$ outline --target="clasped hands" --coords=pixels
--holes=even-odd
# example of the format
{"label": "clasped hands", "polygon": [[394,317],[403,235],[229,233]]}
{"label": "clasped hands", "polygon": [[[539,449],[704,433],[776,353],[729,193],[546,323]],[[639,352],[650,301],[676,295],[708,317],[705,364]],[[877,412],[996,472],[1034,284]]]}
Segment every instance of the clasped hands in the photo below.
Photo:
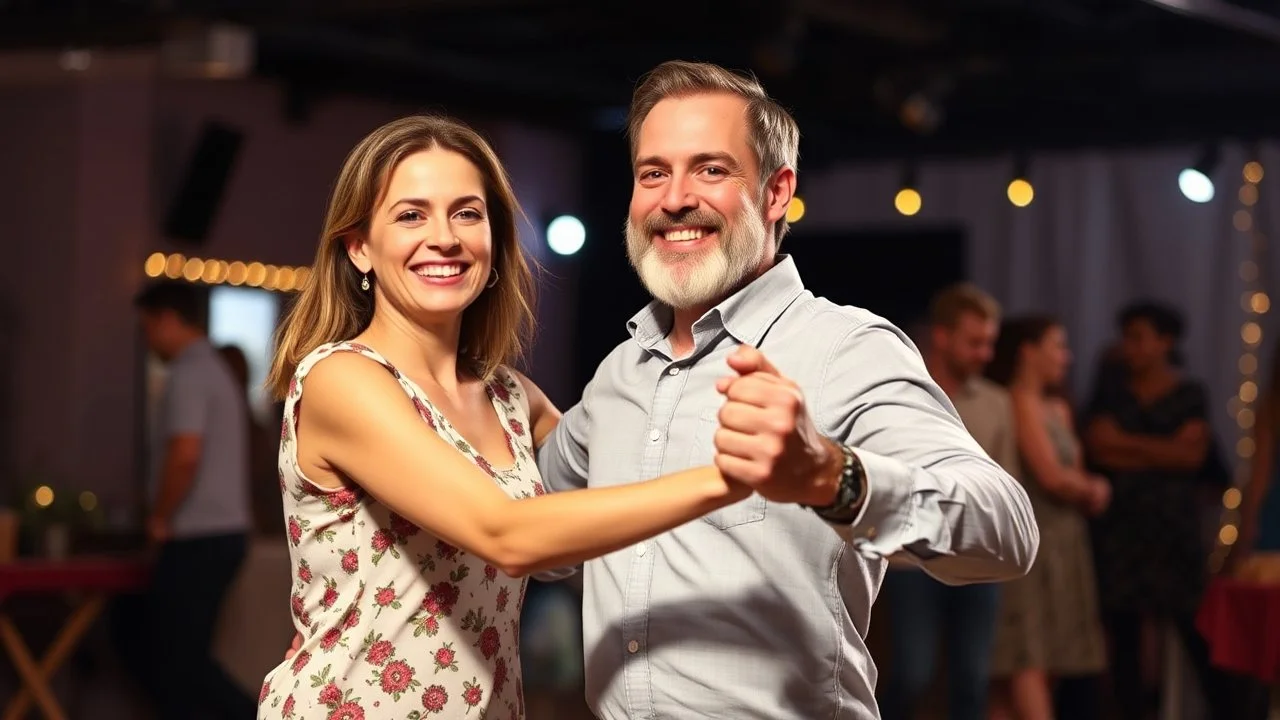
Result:
{"label": "clasped hands", "polygon": [[830,504],[836,496],[843,456],[838,446],[820,434],[814,424],[799,386],[779,372],[757,348],[742,345],[729,356],[728,363],[734,374],[719,379],[715,387],[726,399],[718,414],[719,426],[714,435],[715,465],[727,480],[747,486],[767,499],[777,502],[820,506]]}

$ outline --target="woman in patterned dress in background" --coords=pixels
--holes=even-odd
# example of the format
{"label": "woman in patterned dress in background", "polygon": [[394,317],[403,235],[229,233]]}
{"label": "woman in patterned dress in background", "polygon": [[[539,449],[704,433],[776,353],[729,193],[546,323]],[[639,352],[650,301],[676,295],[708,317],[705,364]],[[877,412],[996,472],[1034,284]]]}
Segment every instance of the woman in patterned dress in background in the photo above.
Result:
{"label": "woman in patterned dress in background", "polygon": [[527,573],[572,565],[624,547],[749,496],[710,467],[625,486],[544,495],[532,453],[560,416],[534,384],[507,367],[532,320],[532,278],[516,233],[517,207],[508,178],[491,148],[471,128],[448,118],[417,116],[391,122],[367,136],[348,156],[333,192],[313,272],[283,323],[268,383],[286,405],[278,465],[293,569],[291,608],[301,641],[296,653],[268,674],[261,690],[259,719],[473,718],[500,720],[524,718],[518,649],[520,609]]}
{"label": "woman in patterned dress in background", "polygon": [[1001,585],[999,614],[991,670],[994,682],[991,716],[1016,720],[1051,720],[1054,716],[1053,686],[1059,678],[1096,675],[1106,668],[1106,654],[1086,517],[1104,511],[1110,498],[1108,482],[1084,471],[1069,406],[1057,391],[1065,380],[1070,359],[1065,330],[1058,321],[1043,315],[1008,319],[1002,326],[988,376],[1009,390],[1012,399],[1023,478],[1042,535],[1037,558],[1027,576]]}

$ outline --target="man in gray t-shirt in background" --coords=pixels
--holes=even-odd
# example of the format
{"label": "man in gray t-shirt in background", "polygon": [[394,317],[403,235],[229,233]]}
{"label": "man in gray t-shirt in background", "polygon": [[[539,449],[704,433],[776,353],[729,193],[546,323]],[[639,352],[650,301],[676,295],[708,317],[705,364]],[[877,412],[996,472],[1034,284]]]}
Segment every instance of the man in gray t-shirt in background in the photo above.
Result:
{"label": "man in gray t-shirt in background", "polygon": [[[919,716],[936,668],[939,645],[946,643],[947,720],[981,720],[986,718],[990,660],[996,627],[999,587],[995,584],[946,585],[903,563],[892,563],[881,591],[888,607],[891,651],[880,699],[883,720],[911,720]],[[967,282],[940,289],[931,302],[923,356],[930,376],[947,395],[971,435],[995,462],[1016,478],[1020,471],[1011,401],[1006,390],[981,376],[991,360],[999,328],[1000,306],[988,293]]]}
{"label": "man in gray t-shirt in background", "polygon": [[157,554],[152,583],[144,595],[121,599],[115,609],[113,627],[118,647],[139,684],[154,703],[158,719],[190,718],[197,709],[220,718],[254,718],[256,711],[254,700],[229,677],[213,656],[213,634],[224,599],[245,557],[250,523],[247,419],[244,394],[229,368],[209,342],[201,323],[206,297],[201,289],[189,283],[164,281],[147,287],[135,298],[148,348],[167,366],[168,374],[150,426],[147,535]]}

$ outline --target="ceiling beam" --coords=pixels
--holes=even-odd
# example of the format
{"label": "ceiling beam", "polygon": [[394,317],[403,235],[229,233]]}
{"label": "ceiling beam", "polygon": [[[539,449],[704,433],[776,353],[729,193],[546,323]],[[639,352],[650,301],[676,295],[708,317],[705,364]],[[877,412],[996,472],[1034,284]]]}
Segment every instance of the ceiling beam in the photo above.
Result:
{"label": "ceiling beam", "polygon": [[1175,13],[1212,23],[1274,42],[1280,43],[1280,19],[1221,0],[1143,0],[1143,1]]}

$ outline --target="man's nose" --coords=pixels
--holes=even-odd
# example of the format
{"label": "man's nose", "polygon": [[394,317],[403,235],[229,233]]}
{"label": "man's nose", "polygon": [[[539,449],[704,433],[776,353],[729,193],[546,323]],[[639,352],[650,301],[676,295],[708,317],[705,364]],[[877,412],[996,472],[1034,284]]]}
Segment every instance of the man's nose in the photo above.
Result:
{"label": "man's nose", "polygon": [[664,211],[671,214],[677,214],[697,206],[698,202],[696,197],[691,191],[688,181],[676,175],[670,181],[663,195],[661,206]]}

